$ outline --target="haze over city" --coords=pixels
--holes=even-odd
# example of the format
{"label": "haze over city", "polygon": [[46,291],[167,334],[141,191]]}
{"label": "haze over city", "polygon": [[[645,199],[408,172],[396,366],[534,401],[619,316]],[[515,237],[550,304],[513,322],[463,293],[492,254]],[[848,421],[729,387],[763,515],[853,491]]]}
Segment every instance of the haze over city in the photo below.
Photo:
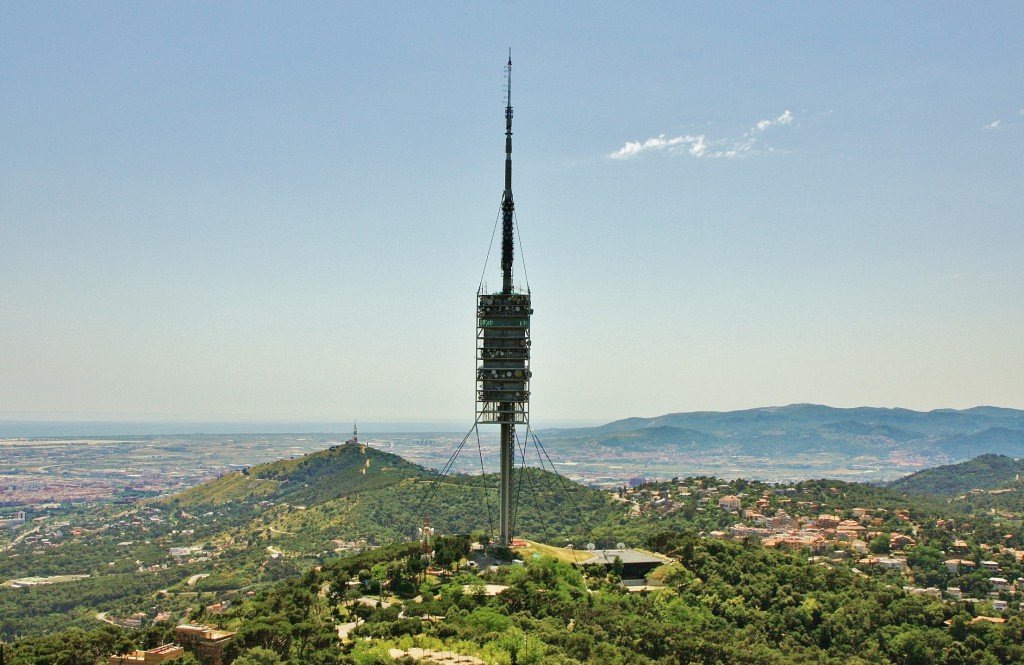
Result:
{"label": "haze over city", "polygon": [[0,129],[0,420],[472,423],[475,295],[480,278],[497,285],[495,252],[483,272],[502,190],[505,62],[511,46],[515,120],[514,183],[522,262],[516,279],[533,289],[531,417],[541,427],[678,411],[725,410],[800,402],[913,408],[1024,407],[1024,272],[1020,260],[1024,246],[1024,46],[1018,36],[1024,9],[1019,3],[858,5],[791,3],[726,6],[668,2],[640,7],[604,2],[559,7],[536,2],[261,5],[220,3],[0,5],[0,76],[5,92]]}

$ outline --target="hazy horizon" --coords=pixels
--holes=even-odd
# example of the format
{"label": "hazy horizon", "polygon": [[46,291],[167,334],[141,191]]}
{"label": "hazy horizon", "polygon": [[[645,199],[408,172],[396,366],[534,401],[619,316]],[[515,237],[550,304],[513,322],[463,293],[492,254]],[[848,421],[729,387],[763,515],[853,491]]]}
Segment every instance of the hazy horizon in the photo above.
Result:
{"label": "hazy horizon", "polygon": [[[127,418],[89,419],[52,417],[37,419],[0,419],[0,438],[66,437],[127,436],[209,434],[213,435],[232,434],[336,434],[347,439],[351,435],[353,424],[336,421],[266,420],[148,420]],[[473,428],[472,420],[461,422],[442,420],[408,420],[404,421],[369,421],[356,423],[362,439],[377,434],[405,433],[461,434]],[[656,414],[636,414],[598,421],[572,420],[553,421],[530,426],[536,430],[596,427],[626,418],[650,418],[689,411],[677,411]],[[906,409],[914,411],[968,410],[974,408],[1014,408],[991,404],[979,405],[962,409],[952,409],[945,407],[924,410]],[[904,409],[906,407],[880,407],[863,405],[859,407],[837,407],[830,405],[814,404],[837,409],[863,408]],[[750,409],[769,409],[795,405],[764,405]],[[722,412],[714,410],[695,410],[694,412]],[[749,409],[736,409],[723,412],[743,411]]]}
{"label": "hazy horizon", "polygon": [[[0,420],[0,438],[71,437],[172,435],[209,434],[217,435],[226,434],[336,434],[345,440],[352,434],[352,423],[296,421],[190,421],[85,420],[51,419],[47,420]],[[465,433],[473,423],[459,423],[443,421],[370,422],[358,424],[361,439],[376,434],[405,433]],[[542,427],[582,427],[604,423],[563,422]]]}

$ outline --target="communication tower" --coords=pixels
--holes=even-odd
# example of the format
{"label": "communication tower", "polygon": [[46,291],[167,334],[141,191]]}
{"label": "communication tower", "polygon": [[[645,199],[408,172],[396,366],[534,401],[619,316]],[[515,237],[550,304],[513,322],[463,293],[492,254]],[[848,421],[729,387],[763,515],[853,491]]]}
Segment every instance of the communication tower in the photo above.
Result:
{"label": "communication tower", "polygon": [[501,217],[501,257],[502,287],[499,292],[490,293],[481,285],[477,295],[476,379],[477,383],[476,423],[495,423],[500,425],[500,497],[498,546],[509,547],[512,542],[512,477],[515,461],[515,425],[529,425],[530,365],[530,322],[533,311],[529,289],[516,289],[513,284],[513,263],[515,226],[512,187],[512,149],[511,54],[506,65],[505,150],[505,177],[500,209]]}

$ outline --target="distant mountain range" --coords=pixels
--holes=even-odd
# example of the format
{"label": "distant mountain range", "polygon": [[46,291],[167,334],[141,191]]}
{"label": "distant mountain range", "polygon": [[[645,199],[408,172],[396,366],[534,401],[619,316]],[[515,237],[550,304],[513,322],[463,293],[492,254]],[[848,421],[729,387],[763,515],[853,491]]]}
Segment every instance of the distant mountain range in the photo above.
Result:
{"label": "distant mountain range", "polygon": [[676,413],[650,418],[629,418],[592,428],[547,430],[542,433],[548,449],[576,457],[628,455],[637,453],[696,454],[778,459],[817,454],[833,455],[837,467],[873,460],[880,464],[894,463],[907,471],[970,459],[988,453],[1024,458],[1024,411],[986,406],[963,410],[945,409],[923,412],[897,408],[836,408],[808,403],[787,406],[758,408],[738,411]]}

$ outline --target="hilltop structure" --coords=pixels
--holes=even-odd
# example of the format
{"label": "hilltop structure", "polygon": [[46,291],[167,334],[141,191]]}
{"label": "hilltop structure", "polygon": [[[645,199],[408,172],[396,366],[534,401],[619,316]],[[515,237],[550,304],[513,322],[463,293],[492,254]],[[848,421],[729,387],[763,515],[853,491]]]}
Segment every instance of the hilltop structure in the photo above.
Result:
{"label": "hilltop structure", "polygon": [[533,311],[529,288],[517,289],[513,282],[513,266],[515,225],[512,186],[512,146],[511,59],[509,54],[506,70],[506,96],[505,169],[504,188],[501,201],[501,257],[502,289],[490,294],[481,282],[477,296],[477,376],[476,423],[496,423],[500,425],[500,497],[498,546],[509,547],[512,543],[512,517],[513,511],[512,474],[514,469],[515,425],[525,425],[529,431],[530,318]]}
{"label": "hilltop structure", "polygon": [[106,665],[150,665],[180,658],[184,655],[184,648],[173,644],[166,644],[155,648],[147,650],[136,650],[132,653],[121,655],[112,655],[107,658]]}
{"label": "hilltop structure", "polygon": [[181,645],[190,646],[194,649],[202,662],[207,665],[222,665],[224,656],[224,649],[234,638],[235,633],[205,625],[183,624],[176,627],[175,632],[177,640]]}

